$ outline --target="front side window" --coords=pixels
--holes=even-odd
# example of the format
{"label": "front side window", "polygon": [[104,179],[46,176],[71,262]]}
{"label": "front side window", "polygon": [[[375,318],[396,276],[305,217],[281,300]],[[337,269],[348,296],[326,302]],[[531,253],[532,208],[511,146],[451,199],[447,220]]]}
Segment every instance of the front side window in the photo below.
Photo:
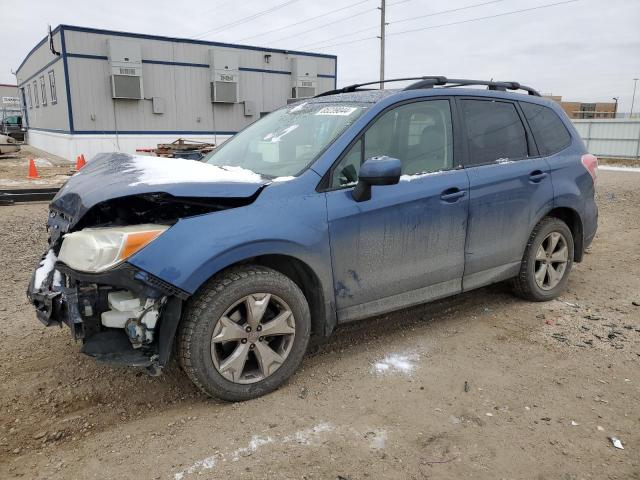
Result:
{"label": "front side window", "polygon": [[31,85],[29,84],[27,84],[27,89],[28,105],[30,109],[31,107],[32,109],[33,105],[31,90]]}
{"label": "front side window", "polygon": [[57,101],[57,96],[55,80],[55,74],[53,70],[52,70],[48,72],[50,89],[51,97],[51,103],[56,105]]}
{"label": "front side window", "polygon": [[33,90],[35,107],[38,108],[39,106],[38,87],[37,82],[35,79],[33,82]]}
{"label": "front side window", "polygon": [[528,147],[525,129],[514,104],[506,102],[483,100],[472,100],[466,99],[461,101],[469,153],[469,161],[471,165],[479,165],[497,162],[504,162],[526,158],[528,154]]}
{"label": "front side window", "polygon": [[387,111],[371,125],[334,168],[330,188],[338,188],[350,186],[356,183],[360,166],[367,159],[378,156],[388,156],[401,160],[403,176],[447,170],[453,168],[453,140],[451,114],[449,100],[430,100],[405,104]]}
{"label": "front side window", "polygon": [[309,165],[358,118],[363,114],[369,104],[345,102],[336,103],[306,102],[275,111],[254,123],[230,139],[203,160],[210,164],[220,166],[239,166],[269,177],[296,176]]}
{"label": "front side window", "polygon": [[47,105],[47,99],[46,92],[45,81],[44,76],[40,76],[40,83],[42,98],[42,105],[45,106]]}
{"label": "front side window", "polygon": [[558,152],[568,146],[571,142],[571,137],[567,129],[564,124],[555,112],[550,108],[540,105],[523,102],[521,102],[522,109],[535,139],[537,147],[542,155],[551,155]]}

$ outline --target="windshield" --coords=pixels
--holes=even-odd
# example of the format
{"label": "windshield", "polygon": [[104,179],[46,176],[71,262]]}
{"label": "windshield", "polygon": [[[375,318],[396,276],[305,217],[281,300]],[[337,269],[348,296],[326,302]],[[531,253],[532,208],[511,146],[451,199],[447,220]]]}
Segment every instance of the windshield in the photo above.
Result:
{"label": "windshield", "polygon": [[306,102],[278,110],[257,121],[227,141],[202,160],[215,166],[238,166],[269,177],[295,176],[301,172],[312,162],[350,125],[367,110],[368,104],[358,103],[312,103]]}

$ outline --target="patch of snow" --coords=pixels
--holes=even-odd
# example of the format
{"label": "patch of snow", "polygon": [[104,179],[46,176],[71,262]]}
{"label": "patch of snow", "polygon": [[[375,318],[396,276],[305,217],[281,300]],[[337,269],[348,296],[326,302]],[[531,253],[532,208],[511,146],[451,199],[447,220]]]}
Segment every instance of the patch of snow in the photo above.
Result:
{"label": "patch of snow", "polygon": [[[33,159],[36,166],[41,167],[49,167],[54,166],[52,162],[44,158],[37,158]],[[25,165],[28,165],[29,161],[25,161]]]}
{"label": "patch of snow", "polygon": [[225,462],[229,459],[232,461],[237,461],[242,457],[250,455],[256,452],[262,447],[269,444],[280,443],[291,443],[295,442],[301,445],[310,445],[319,437],[321,433],[332,431],[334,427],[330,424],[325,422],[310,428],[296,432],[294,434],[285,436],[278,440],[271,437],[252,436],[247,446],[235,450],[227,453],[223,452],[215,454],[194,463],[187,468],[174,474],[174,480],[182,480],[188,475],[196,474],[201,475],[203,471],[213,469],[220,462]]}
{"label": "patch of snow", "polygon": [[[131,157],[131,166],[124,171],[124,173],[138,173],[138,180],[129,186],[142,184],[153,185],[172,183],[195,183],[212,182],[257,183],[263,181],[263,176],[250,170],[235,166],[216,166],[201,162],[185,159],[136,156]],[[79,175],[83,170],[78,171]]]}
{"label": "patch of snow", "polygon": [[249,455],[254,452],[255,452],[261,447],[267,444],[273,443],[275,441],[270,437],[262,437],[254,435],[251,439],[248,446],[243,448],[240,448],[232,452],[232,461],[238,461],[241,457]]}
{"label": "patch of snow", "polygon": [[389,354],[383,359],[373,364],[373,369],[375,373],[383,374],[390,373],[396,373],[409,374],[417,367],[416,363],[419,358],[417,354],[407,353],[403,354]]}
{"label": "patch of snow", "polygon": [[640,168],[634,167],[623,167],[617,166],[599,165],[597,170],[612,171],[631,172],[640,173]]}
{"label": "patch of snow", "polygon": [[53,285],[54,287],[58,287],[62,285],[62,277],[61,273],[57,270],[54,271],[52,286]]}
{"label": "patch of snow", "polygon": [[291,176],[283,176],[281,177],[277,177],[272,180],[272,182],[286,182],[292,180],[293,180],[297,177]]}
{"label": "patch of snow", "polygon": [[370,448],[377,450],[384,449],[386,445],[387,438],[388,438],[386,430],[375,430],[370,437]]}
{"label": "patch of snow", "polygon": [[205,470],[209,470],[215,467],[217,463],[217,455],[213,455],[202,460],[196,462],[187,469],[183,471],[179,472],[174,475],[174,480],[182,480],[186,474],[188,475]]}
{"label": "patch of snow", "polygon": [[304,445],[311,445],[316,438],[322,433],[332,431],[334,427],[330,424],[325,422],[317,425],[309,429],[299,431],[292,435],[283,438],[283,443],[289,443],[293,442]]}
{"label": "patch of snow", "polygon": [[407,182],[420,179],[426,177],[435,175],[443,173],[442,169],[439,171],[421,173],[410,175],[401,175],[400,177],[400,181]]}
{"label": "patch of snow", "polygon": [[38,268],[36,269],[34,281],[34,289],[39,290],[42,286],[42,284],[54,267],[55,262],[57,261],[57,257],[51,248],[49,250],[44,258],[40,263]]}

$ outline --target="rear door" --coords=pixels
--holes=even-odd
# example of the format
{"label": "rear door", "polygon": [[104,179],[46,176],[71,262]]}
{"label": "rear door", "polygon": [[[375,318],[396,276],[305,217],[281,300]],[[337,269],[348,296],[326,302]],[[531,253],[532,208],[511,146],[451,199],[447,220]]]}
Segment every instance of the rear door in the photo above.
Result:
{"label": "rear door", "polygon": [[521,111],[517,103],[501,99],[477,98],[459,98],[457,102],[465,133],[466,147],[465,166],[469,175],[470,189],[469,221],[465,257],[465,270],[462,289],[467,290],[515,276],[518,270],[527,241],[537,219],[553,206],[553,190],[547,162],[539,155]]}
{"label": "rear door", "polygon": [[[466,173],[457,160],[459,152],[454,141],[451,102],[447,98],[415,101],[390,108],[379,116],[351,145],[332,169],[330,189],[326,194],[334,281],[339,321],[347,321],[460,292],[464,263],[464,247],[468,209],[468,181]],[[371,200],[355,202],[351,195],[363,160],[380,155],[401,159],[403,176],[397,185],[373,186]]]}

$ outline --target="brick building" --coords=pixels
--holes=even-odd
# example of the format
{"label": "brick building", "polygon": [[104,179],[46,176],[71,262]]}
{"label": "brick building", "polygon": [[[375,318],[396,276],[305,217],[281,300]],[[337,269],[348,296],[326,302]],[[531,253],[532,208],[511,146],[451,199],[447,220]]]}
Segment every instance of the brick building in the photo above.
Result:
{"label": "brick building", "polygon": [[614,102],[597,102],[593,103],[575,102],[563,101],[561,96],[545,95],[545,97],[558,102],[570,118],[575,119],[609,118],[615,118],[617,111],[617,104]]}

